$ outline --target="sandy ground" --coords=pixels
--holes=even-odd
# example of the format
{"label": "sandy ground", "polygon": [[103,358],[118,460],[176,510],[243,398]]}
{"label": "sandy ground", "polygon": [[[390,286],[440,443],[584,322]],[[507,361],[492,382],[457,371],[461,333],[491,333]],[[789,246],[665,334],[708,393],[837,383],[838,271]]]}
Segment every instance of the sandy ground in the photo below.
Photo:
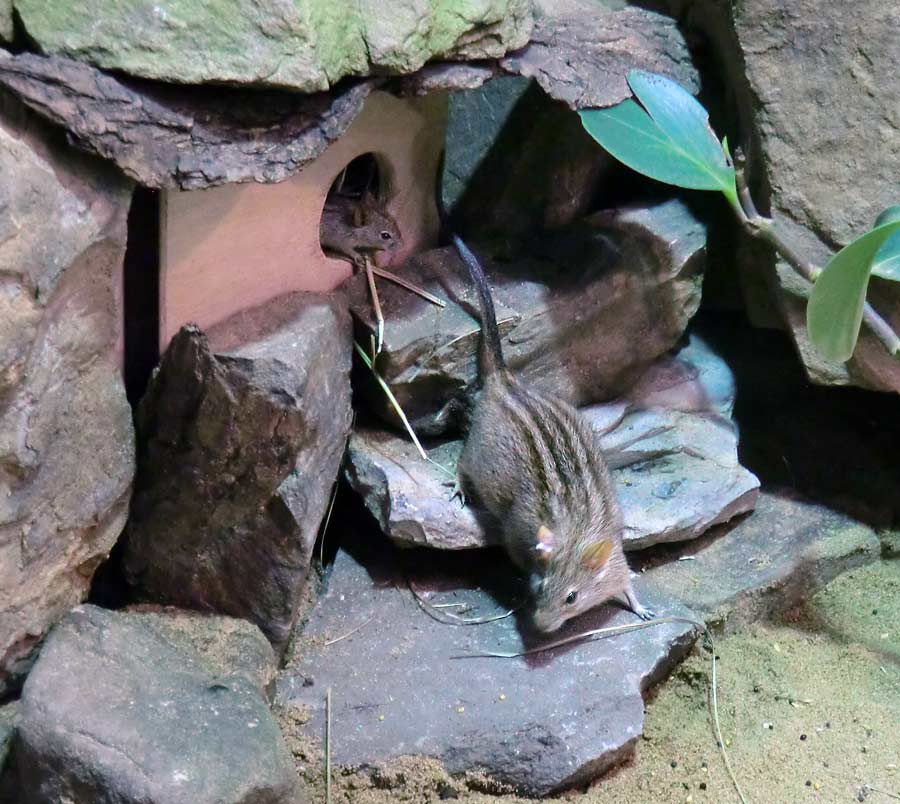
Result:
{"label": "sandy ground", "polygon": [[[720,718],[731,761],[748,803],[789,804],[796,802],[886,802],[900,799],[900,560],[884,560],[839,577],[803,607],[778,623],[763,623],[718,641]],[[577,804],[652,804],[658,802],[726,804],[739,801],[715,745],[708,714],[707,689],[710,670],[709,654],[699,646],[669,679],[653,690],[647,702],[645,730],[632,760],[584,790],[566,792],[559,799]],[[526,800],[499,790],[482,777],[450,778],[437,763],[411,758],[372,775],[334,768],[331,800],[337,804],[423,803],[455,800],[469,804],[515,804]],[[325,802],[320,751],[298,739],[290,721],[282,722],[295,755],[308,802]]]}

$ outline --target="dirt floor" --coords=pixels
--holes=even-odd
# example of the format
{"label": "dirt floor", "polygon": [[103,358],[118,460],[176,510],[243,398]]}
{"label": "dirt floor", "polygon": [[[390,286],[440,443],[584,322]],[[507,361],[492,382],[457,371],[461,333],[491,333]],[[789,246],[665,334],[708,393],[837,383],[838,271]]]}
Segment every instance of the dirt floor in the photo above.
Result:
{"label": "dirt floor", "polygon": [[[748,802],[774,804],[801,802],[888,802],[900,799],[900,560],[884,560],[840,576],[798,611],[790,612],[781,623],[764,623],[718,641],[720,718],[732,765]],[[663,802],[726,804],[740,801],[725,770],[711,731],[707,702],[710,656],[700,647],[648,698],[645,729],[632,760],[584,790],[568,791],[559,799],[576,804],[648,804]],[[373,804],[454,800],[471,804],[514,804],[525,800],[499,790],[482,777],[450,778],[437,763],[410,758],[373,774],[334,768],[331,800],[337,804]],[[291,722],[283,723],[311,803],[325,801],[320,751],[291,737]]]}

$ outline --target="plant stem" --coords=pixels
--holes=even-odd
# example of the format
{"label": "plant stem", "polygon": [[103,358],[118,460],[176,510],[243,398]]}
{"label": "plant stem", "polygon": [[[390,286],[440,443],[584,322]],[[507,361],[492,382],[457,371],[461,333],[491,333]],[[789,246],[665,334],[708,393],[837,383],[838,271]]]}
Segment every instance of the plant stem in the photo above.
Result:
{"label": "plant stem", "polygon": [[[742,165],[736,164],[735,169],[739,203],[730,204],[744,229],[753,237],[765,242],[799,274],[813,284],[823,270],[801,257],[783,238],[776,228],[774,220],[759,214],[750,194]],[[900,356],[900,338],[890,325],[867,301],[863,311],[863,320],[892,356]]]}

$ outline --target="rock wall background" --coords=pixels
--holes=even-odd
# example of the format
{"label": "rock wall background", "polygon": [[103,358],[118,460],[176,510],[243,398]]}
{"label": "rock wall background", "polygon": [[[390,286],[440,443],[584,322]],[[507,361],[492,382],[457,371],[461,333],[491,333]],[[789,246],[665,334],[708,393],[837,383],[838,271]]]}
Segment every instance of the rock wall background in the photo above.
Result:
{"label": "rock wall background", "polygon": [[61,136],[7,97],[0,97],[0,298],[0,695],[13,688],[34,657],[34,650],[49,627],[86,594],[95,568],[108,554],[124,526],[134,468],[133,428],[119,368],[121,326],[120,287],[131,186],[117,171],[96,159],[84,157],[65,147]]}

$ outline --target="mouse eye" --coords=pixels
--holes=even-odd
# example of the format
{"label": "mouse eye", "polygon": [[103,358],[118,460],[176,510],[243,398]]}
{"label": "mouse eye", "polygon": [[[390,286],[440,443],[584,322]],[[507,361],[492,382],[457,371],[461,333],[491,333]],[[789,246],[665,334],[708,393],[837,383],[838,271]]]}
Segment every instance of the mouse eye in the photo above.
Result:
{"label": "mouse eye", "polygon": [[569,605],[573,605],[576,600],[578,595],[577,591],[573,590],[567,596],[565,602]]}
{"label": "mouse eye", "polygon": [[380,234],[380,238],[385,241],[388,241],[392,239],[392,236],[390,232],[386,231],[381,231]]}

